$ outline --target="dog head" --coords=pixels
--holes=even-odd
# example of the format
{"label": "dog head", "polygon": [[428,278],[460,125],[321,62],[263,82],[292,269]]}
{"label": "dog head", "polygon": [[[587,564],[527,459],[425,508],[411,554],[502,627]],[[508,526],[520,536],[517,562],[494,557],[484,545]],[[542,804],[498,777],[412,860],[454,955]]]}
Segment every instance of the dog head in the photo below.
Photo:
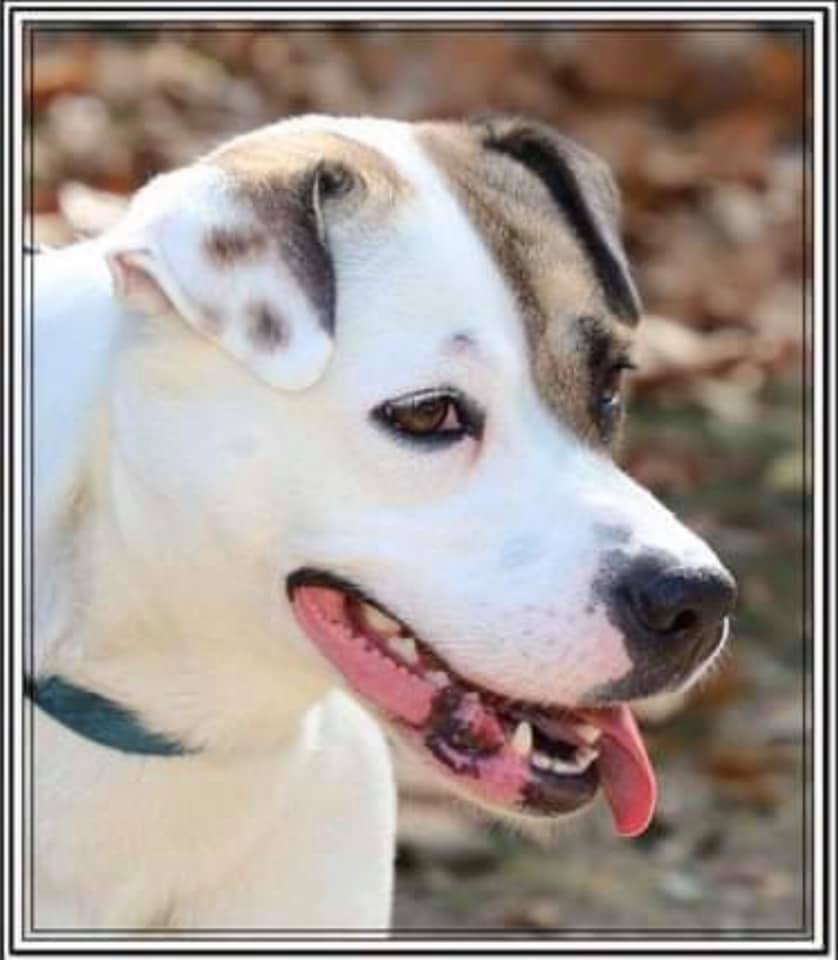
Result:
{"label": "dog head", "polygon": [[125,377],[115,415],[133,419],[123,456],[143,471],[146,487],[168,492],[166,522],[186,531],[186,515],[204,520],[215,536],[191,532],[195,549],[222,554],[232,582],[246,574],[273,614],[298,644],[313,644],[356,693],[458,789],[492,808],[539,816],[571,811],[590,799],[601,781],[621,832],[636,833],[648,822],[654,803],[654,778],[626,701],[688,684],[704,670],[724,642],[734,583],[711,550],[615,465],[612,456],[622,417],[620,387],[640,309],[618,236],[618,199],[610,174],[600,161],[551,129],[515,118],[414,125],[381,120],[304,117],[239,137],[191,167],[156,179],[138,194],[126,219],[105,242],[117,292],[129,307],[151,317],[141,362]]}

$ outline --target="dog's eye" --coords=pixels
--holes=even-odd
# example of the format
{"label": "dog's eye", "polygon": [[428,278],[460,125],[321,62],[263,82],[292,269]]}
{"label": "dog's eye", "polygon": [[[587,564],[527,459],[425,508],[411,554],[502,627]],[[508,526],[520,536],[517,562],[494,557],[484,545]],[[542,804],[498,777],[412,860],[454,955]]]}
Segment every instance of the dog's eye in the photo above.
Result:
{"label": "dog's eye", "polygon": [[603,437],[607,441],[615,431],[622,413],[623,403],[621,393],[622,375],[625,370],[636,369],[636,365],[627,358],[619,358],[608,369],[600,389],[598,405],[598,417]]}
{"label": "dog's eye", "polygon": [[398,435],[421,443],[438,445],[454,442],[467,434],[478,435],[480,419],[476,411],[455,391],[436,390],[420,392],[385,402],[372,411],[372,417],[380,425]]}
{"label": "dog's eye", "polygon": [[604,402],[611,402],[615,400],[619,402],[623,376],[623,371],[636,369],[636,364],[626,358],[620,358],[611,365],[608,370],[602,388],[602,397]]}

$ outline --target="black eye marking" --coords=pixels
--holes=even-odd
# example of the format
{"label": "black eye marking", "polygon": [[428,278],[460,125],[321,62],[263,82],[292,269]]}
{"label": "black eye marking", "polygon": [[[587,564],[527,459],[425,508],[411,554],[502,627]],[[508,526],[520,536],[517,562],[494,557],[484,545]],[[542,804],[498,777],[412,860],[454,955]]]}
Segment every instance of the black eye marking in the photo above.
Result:
{"label": "black eye marking", "polygon": [[480,440],[485,418],[483,412],[475,403],[453,388],[444,387],[420,391],[386,401],[372,410],[370,416],[378,426],[397,438],[418,447],[436,449],[452,445],[467,436]]}

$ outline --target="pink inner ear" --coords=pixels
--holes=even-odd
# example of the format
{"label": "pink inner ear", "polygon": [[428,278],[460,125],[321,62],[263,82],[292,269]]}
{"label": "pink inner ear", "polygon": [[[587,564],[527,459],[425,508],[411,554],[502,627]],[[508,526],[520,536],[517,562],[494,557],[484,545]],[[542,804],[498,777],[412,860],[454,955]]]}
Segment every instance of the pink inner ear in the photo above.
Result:
{"label": "pink inner ear", "polygon": [[140,252],[119,252],[110,254],[107,258],[108,264],[113,279],[116,296],[130,309],[152,316],[173,312],[175,308],[147,265],[148,256]]}

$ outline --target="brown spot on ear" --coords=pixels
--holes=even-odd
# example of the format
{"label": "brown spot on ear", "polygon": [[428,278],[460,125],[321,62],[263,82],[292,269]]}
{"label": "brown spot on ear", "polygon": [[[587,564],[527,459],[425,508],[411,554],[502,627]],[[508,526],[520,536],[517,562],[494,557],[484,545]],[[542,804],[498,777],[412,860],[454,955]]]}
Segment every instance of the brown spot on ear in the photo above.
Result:
{"label": "brown spot on ear", "polygon": [[253,343],[258,349],[270,352],[286,345],[290,337],[290,330],[283,316],[274,308],[265,302],[252,304],[248,311],[252,320],[249,330],[250,337]]}
{"label": "brown spot on ear", "polygon": [[218,267],[227,267],[238,263],[243,260],[249,259],[263,252],[267,244],[267,236],[259,229],[236,230],[223,228],[212,228],[204,240],[204,247],[209,258]]}

